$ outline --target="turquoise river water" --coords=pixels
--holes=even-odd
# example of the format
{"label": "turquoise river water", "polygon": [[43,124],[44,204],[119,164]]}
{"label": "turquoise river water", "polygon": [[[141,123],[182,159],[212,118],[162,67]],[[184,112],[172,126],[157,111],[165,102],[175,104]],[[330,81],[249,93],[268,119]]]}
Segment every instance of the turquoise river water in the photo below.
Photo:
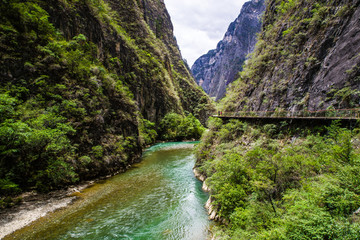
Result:
{"label": "turquoise river water", "polygon": [[55,239],[59,240],[76,239],[96,240],[129,239],[159,240],[164,239],[183,240],[198,240],[207,239],[210,225],[204,206],[209,195],[201,191],[201,182],[194,177],[192,170],[195,163],[195,157],[192,152],[194,143],[161,143],[150,148],[144,153],[141,163],[135,165],[128,171],[96,184],[78,194],[79,200],[66,208],[50,214],[27,227],[16,232],[5,239],[43,239],[50,240]]}

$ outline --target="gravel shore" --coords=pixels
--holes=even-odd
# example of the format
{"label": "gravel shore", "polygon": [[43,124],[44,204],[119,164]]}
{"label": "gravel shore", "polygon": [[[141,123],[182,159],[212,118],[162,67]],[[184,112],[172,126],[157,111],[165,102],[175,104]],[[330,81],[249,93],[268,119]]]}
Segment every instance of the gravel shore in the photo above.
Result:
{"label": "gravel shore", "polygon": [[77,198],[74,193],[79,192],[89,186],[93,182],[91,182],[77,186],[69,188],[66,190],[60,190],[45,194],[41,194],[34,192],[28,192],[21,195],[22,200],[21,204],[8,209],[4,209],[0,210],[0,239],[2,239],[6,236],[28,225],[34,221],[44,216],[49,213],[65,207],[72,203]]}

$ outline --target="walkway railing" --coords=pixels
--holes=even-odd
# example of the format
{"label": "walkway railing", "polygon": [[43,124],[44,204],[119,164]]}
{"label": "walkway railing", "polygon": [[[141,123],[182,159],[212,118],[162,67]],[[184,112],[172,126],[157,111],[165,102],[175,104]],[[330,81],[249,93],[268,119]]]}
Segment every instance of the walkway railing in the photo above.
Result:
{"label": "walkway railing", "polygon": [[328,110],[308,111],[310,110],[294,111],[249,111],[227,112],[219,112],[215,113],[214,116],[227,117],[247,117],[270,118],[318,118],[341,119],[360,119],[360,109],[326,109]]}

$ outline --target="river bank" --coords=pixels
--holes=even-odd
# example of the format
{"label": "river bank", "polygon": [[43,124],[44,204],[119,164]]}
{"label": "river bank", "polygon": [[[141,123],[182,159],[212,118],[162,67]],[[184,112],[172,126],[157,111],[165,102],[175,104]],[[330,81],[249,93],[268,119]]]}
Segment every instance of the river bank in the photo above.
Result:
{"label": "river bank", "polygon": [[18,197],[22,199],[20,204],[17,205],[10,208],[2,209],[0,211],[0,239],[22,228],[43,217],[49,213],[60,209],[66,207],[74,202],[78,197],[75,195],[80,192],[86,188],[92,185],[95,181],[88,181],[75,186],[72,186],[66,189],[53,191],[49,193],[45,193],[27,192],[22,194]]}
{"label": "river bank", "polygon": [[[214,200],[211,196],[210,194],[211,190],[209,186],[206,183],[206,179],[208,178],[197,169],[193,167],[193,172],[195,177],[200,181],[202,182],[202,190],[205,192],[209,193],[209,197],[204,206],[207,212],[209,220],[210,220],[227,225],[228,224],[225,219],[223,219],[218,215],[217,210],[213,205]],[[217,240],[216,232],[217,232],[215,225],[214,225],[209,234],[211,240]]]}
{"label": "river bank", "polygon": [[[82,186],[76,186],[65,190],[44,194],[29,193],[23,196],[22,204],[12,209],[0,212],[0,229],[1,235],[0,239],[7,235],[4,239],[68,239],[75,235],[85,240],[90,234],[101,239],[106,236],[126,237],[144,235],[151,237],[156,236],[166,239],[169,235],[174,235],[175,239],[205,239],[208,223],[206,212],[202,209],[208,196],[202,192],[200,183],[195,179],[191,170],[195,160],[191,152],[192,144],[186,143],[166,143],[152,147],[150,151],[145,152],[143,161],[135,165],[126,173],[117,175],[104,181],[100,181],[93,184],[87,183]],[[98,229],[108,228],[108,230],[99,233]],[[10,234],[13,230],[17,233]],[[157,206],[156,210],[151,206]],[[117,223],[113,227],[112,222]],[[21,231],[15,231],[21,227]]]}
{"label": "river bank", "polygon": [[[212,204],[214,200],[213,199],[210,195],[204,207],[207,211],[209,216],[209,219],[212,220],[219,221],[220,219],[218,215],[216,210]],[[196,178],[202,182],[202,189],[203,191],[208,193],[211,191],[205,181],[206,180],[206,176],[202,174],[195,168],[194,167],[193,171]]]}
{"label": "river bank", "polygon": [[[21,199],[19,203],[9,208],[0,209],[0,239],[26,226],[50,213],[65,207],[74,202],[78,197],[76,195],[86,188],[87,188],[99,181],[104,180],[127,171],[119,171],[112,174],[89,181],[85,181],[75,185],[71,186],[66,189],[52,191],[48,193],[26,192],[15,197],[14,199]],[[187,143],[194,142],[195,138],[191,140],[185,140],[182,142]],[[164,141],[157,141],[154,145],[166,143]],[[148,145],[144,151],[152,146]],[[130,164],[127,169],[131,168]]]}
{"label": "river bank", "polygon": [[[78,199],[78,194],[85,189],[102,180],[105,180],[116,175],[125,172],[123,171],[118,171],[116,173],[88,181],[84,181],[76,185],[69,186],[68,188],[59,190],[52,191],[48,193],[40,193],[33,191],[23,193],[15,198],[21,199],[20,203],[10,208],[0,209],[0,240],[6,236],[24,227],[54,211],[59,210],[68,206]],[[132,166],[128,166],[129,169]]]}
{"label": "river bank", "polygon": [[22,193],[14,198],[21,199],[19,203],[9,208],[0,209],[0,240],[6,236],[24,227],[54,211],[59,210],[68,206],[78,199],[78,193],[98,182],[102,180],[105,180],[118,174],[126,172],[127,169],[131,168],[130,164],[124,172],[124,170],[118,171],[112,174],[88,181],[84,181],[76,185],[69,186],[68,188],[59,190],[52,191],[48,193],[39,193],[34,191]]}

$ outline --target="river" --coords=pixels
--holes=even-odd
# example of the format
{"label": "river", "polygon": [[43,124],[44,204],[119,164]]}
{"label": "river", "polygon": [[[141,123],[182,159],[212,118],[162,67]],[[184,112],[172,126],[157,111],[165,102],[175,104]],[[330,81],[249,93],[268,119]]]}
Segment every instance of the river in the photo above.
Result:
{"label": "river", "polygon": [[193,150],[194,143],[162,143],[145,150],[141,162],[135,165],[125,173],[121,174],[100,182],[88,188],[77,194],[79,199],[69,206],[46,216],[5,238],[6,239],[44,239],[48,240],[77,239],[95,240],[104,239],[134,239],[159,240],[164,239],[183,240],[196,240],[207,239],[210,223],[204,205],[209,195],[201,191],[201,182],[195,178],[192,171],[195,161]]}

